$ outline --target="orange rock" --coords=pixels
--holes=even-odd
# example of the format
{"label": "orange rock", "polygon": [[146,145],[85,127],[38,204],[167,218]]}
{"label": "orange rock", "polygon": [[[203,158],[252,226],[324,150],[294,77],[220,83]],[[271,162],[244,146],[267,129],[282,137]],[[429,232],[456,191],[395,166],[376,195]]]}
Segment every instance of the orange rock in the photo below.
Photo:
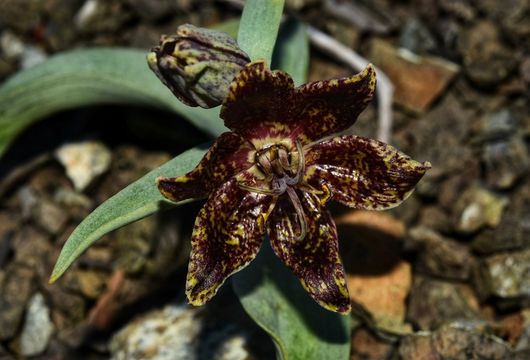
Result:
{"label": "orange rock", "polygon": [[405,49],[398,49],[387,42],[380,39],[374,39],[371,44],[370,59],[385,72],[392,81],[395,88],[395,102],[413,111],[422,112],[428,109],[433,103],[442,93],[450,82],[460,70],[459,66],[442,58],[427,56],[419,56]]}
{"label": "orange rock", "polygon": [[402,242],[405,232],[405,225],[400,221],[387,213],[368,211],[353,211],[338,219],[337,223],[342,250],[343,260],[347,273],[347,283],[352,301],[358,304],[371,315],[375,326],[386,331],[397,333],[409,333],[411,329],[410,325],[404,323],[406,308],[405,301],[412,283],[412,274],[411,265],[400,258]]}

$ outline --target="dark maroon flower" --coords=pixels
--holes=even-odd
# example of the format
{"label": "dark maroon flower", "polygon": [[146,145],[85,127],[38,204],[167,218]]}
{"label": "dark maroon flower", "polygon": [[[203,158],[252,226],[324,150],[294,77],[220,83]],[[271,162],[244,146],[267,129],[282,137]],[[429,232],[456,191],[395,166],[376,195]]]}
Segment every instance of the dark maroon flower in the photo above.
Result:
{"label": "dark maroon flower", "polygon": [[351,310],[343,265],[340,260],[336,227],[325,205],[330,198],[354,208],[380,210],[398,205],[409,195],[431,164],[417,162],[390,146],[378,141],[351,135],[328,137],[350,127],[372,98],[376,83],[374,67],[370,65],[354,77],[314,82],[295,88],[289,75],[280,71],[270,71],[262,61],[256,61],[249,64],[235,77],[222,107],[221,115],[230,131],[221,135],[195,169],[184,176],[158,179],[158,186],[163,195],[173,201],[209,196],[197,217],[192,236],[192,247],[186,289],[189,302],[194,305],[202,305],[214,296],[221,284],[231,275],[249,264],[258,253],[264,234],[268,233],[273,251],[294,273],[311,296],[326,309],[343,313]]}

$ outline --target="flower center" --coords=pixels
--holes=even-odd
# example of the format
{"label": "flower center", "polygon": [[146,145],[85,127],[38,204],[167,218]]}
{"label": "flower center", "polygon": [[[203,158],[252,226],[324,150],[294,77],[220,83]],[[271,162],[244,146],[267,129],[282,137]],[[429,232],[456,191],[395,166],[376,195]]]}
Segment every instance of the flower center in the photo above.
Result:
{"label": "flower center", "polygon": [[258,168],[264,173],[266,180],[270,185],[270,189],[264,189],[248,186],[243,184],[239,184],[240,187],[248,191],[275,196],[280,196],[286,192],[294,208],[298,226],[296,233],[296,240],[302,240],[307,233],[307,223],[301,202],[293,186],[300,183],[304,169],[304,158],[303,149],[301,143],[296,142],[297,152],[289,152],[287,148],[280,144],[275,144],[256,152],[255,157],[255,162]]}

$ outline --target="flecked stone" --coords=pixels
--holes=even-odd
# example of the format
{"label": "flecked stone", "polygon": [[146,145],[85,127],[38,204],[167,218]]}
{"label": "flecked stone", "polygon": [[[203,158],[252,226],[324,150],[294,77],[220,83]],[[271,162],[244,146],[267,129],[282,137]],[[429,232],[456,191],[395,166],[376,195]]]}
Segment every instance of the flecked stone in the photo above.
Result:
{"label": "flecked stone", "polygon": [[78,30],[83,33],[92,33],[117,31],[128,21],[132,18],[132,13],[123,1],[119,0],[87,0],[79,10],[74,19],[74,22]]}
{"label": "flecked stone", "polygon": [[394,100],[399,104],[415,111],[422,112],[428,109],[433,103],[443,92],[447,86],[460,70],[458,65],[441,58],[426,56],[419,56],[405,49],[397,49],[388,43],[382,40],[374,39],[371,45],[371,54],[370,59],[384,71],[392,81],[395,88],[395,96]]}
{"label": "flecked stone", "polygon": [[33,214],[35,222],[45,230],[51,234],[55,235],[59,233],[66,225],[69,219],[66,211],[61,208],[54,203],[45,199],[40,199],[33,210]]}
{"label": "flecked stone", "polygon": [[458,322],[445,325],[434,332],[422,332],[407,336],[403,338],[399,348],[399,354],[402,359],[413,360],[448,359],[457,360],[480,359],[514,359],[515,353],[510,349],[509,345],[493,335],[484,332],[474,326],[469,322]]}
{"label": "flecked stone", "polygon": [[494,141],[496,140],[505,139],[516,132],[518,127],[518,120],[514,115],[511,110],[507,108],[504,108],[493,112],[488,112],[481,117],[478,126],[477,133],[478,131],[477,137],[479,141]]}
{"label": "flecked stone", "polygon": [[111,153],[109,149],[100,142],[88,141],[84,142],[68,144],[62,146],[56,151],[55,155],[65,168],[68,176],[72,181],[76,190],[81,191],[85,190],[91,183],[96,178],[108,170],[111,163]]}
{"label": "flecked stone", "polygon": [[479,318],[478,311],[478,302],[469,286],[465,285],[430,279],[418,275],[414,277],[413,285],[409,299],[409,305],[407,311],[407,319],[417,325],[421,330],[429,330],[434,329],[445,322],[456,320],[474,319]]}
{"label": "flecked stone", "polygon": [[416,270],[421,273],[441,278],[459,280],[465,280],[469,278],[474,261],[474,259],[467,246],[451,239],[445,238],[436,232],[425,227],[417,227],[409,230],[409,244],[417,251]]}
{"label": "flecked stone", "polygon": [[484,254],[488,254],[501,251],[522,249],[530,247],[530,182],[526,181],[510,196],[510,203],[503,215],[500,224],[494,229],[487,229],[478,234],[473,240],[472,245],[474,251]]}
{"label": "flecked stone", "polygon": [[483,147],[482,158],[485,166],[487,183],[492,187],[498,189],[507,189],[513,186],[523,175],[527,173],[530,168],[530,157],[527,146],[522,138],[518,136],[515,136],[506,141],[489,142]]}
{"label": "flecked stone", "polygon": [[530,267],[530,250],[494,255],[481,260],[477,267],[475,274],[475,285],[481,297],[485,298],[492,295],[497,297],[506,299],[515,298],[530,298]]}
{"label": "flecked stone", "polygon": [[18,331],[22,323],[25,307],[30,297],[33,286],[33,281],[34,275],[33,271],[24,266],[20,266],[15,263],[11,263],[6,270],[5,277],[1,285],[0,298],[0,329],[0,341],[10,340]]}
{"label": "flecked stone", "polygon": [[20,341],[20,350],[22,355],[27,356],[33,356],[38,355],[45,351],[47,347],[54,330],[54,326],[50,318],[50,312],[45,303],[44,297],[40,293],[36,293],[29,301],[25,321],[22,329]]}
{"label": "flecked stone", "polygon": [[[169,305],[161,310],[152,311],[136,319],[113,336],[110,343],[111,358],[115,360],[128,359],[155,359],[159,360],[168,359],[188,359],[243,360],[249,357],[248,351],[245,347],[247,342],[244,334],[237,328],[230,324],[225,324],[220,328],[210,330],[208,334],[203,333],[204,319],[200,316],[201,310],[182,306]],[[202,341],[197,341],[199,336]]]}
{"label": "flecked stone", "polygon": [[456,229],[460,232],[466,234],[470,234],[486,226],[493,228],[499,225],[504,210],[508,204],[508,200],[504,197],[495,194],[483,188],[476,186],[471,186],[462,194],[456,203],[453,212]]}
{"label": "flecked stone", "polygon": [[463,106],[456,96],[448,94],[435,107],[419,120],[412,123],[406,128],[401,136],[409,137],[409,141],[403,139],[403,145],[400,149],[419,161],[430,161],[434,167],[423,177],[419,184],[437,190],[436,196],[443,196],[444,192],[440,189],[440,183],[449,176],[453,177],[459,175],[465,176],[468,181],[480,175],[480,163],[476,156],[468,145],[470,133],[470,126],[473,116],[473,112]]}
{"label": "flecked stone", "polygon": [[31,226],[25,226],[16,233],[13,239],[14,261],[19,264],[23,264],[32,269],[40,279],[48,279],[51,263],[51,259],[54,254],[53,246],[49,239],[49,236],[43,232]]}
{"label": "flecked stone", "polygon": [[445,12],[463,21],[470,22],[475,19],[476,15],[476,11],[474,7],[469,3],[469,0],[461,1],[463,0],[440,0],[437,5]]}
{"label": "flecked stone", "polygon": [[427,206],[422,207],[419,217],[419,224],[425,227],[441,233],[448,233],[452,231],[452,223],[450,217],[441,207],[437,206]]}
{"label": "flecked stone", "polygon": [[496,85],[507,78],[516,65],[512,52],[504,46],[500,39],[500,35],[495,24],[487,20],[479,22],[468,30],[460,37],[459,48],[461,52],[465,74],[477,85],[483,87],[490,87]]}
{"label": "flecked stone", "polygon": [[419,19],[414,17],[406,21],[401,31],[400,38],[400,46],[414,53],[419,54],[427,53],[435,49],[436,45],[436,41],[426,25]]}
{"label": "flecked stone", "polygon": [[79,293],[90,299],[96,299],[105,291],[106,285],[106,275],[100,272],[92,270],[71,270],[65,274],[63,284],[67,288],[72,291]]}

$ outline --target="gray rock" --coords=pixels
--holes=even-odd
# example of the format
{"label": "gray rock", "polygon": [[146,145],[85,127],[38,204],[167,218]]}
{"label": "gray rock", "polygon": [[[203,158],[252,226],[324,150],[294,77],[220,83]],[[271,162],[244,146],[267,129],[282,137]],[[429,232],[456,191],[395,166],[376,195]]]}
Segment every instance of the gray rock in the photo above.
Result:
{"label": "gray rock", "polygon": [[473,83],[480,87],[491,87],[496,85],[506,79],[517,64],[512,52],[504,46],[500,38],[500,34],[494,23],[486,20],[478,23],[466,31],[459,39],[459,49],[461,53],[464,66],[464,70],[466,74]]}
{"label": "gray rock", "polygon": [[36,46],[26,45],[20,60],[20,65],[22,69],[27,69],[35,66],[45,61],[47,57],[47,54],[41,48]]}
{"label": "gray rock", "polygon": [[527,147],[523,139],[519,136],[515,136],[506,141],[490,142],[483,147],[482,156],[486,171],[486,178],[489,185],[494,188],[499,189],[507,189],[513,186],[523,175],[527,173],[530,166],[530,158]]}
{"label": "gray rock", "polygon": [[437,280],[433,280],[420,276],[415,276],[413,285],[409,299],[409,306],[407,310],[407,319],[418,326],[423,330],[429,330],[434,329],[444,322],[466,319],[474,319],[479,318],[478,309],[478,301],[474,296],[471,288],[466,285],[453,283]]}
{"label": "gray rock", "polygon": [[436,41],[424,23],[419,18],[413,17],[408,19],[402,28],[399,40],[400,46],[411,51],[412,52],[418,54],[423,54],[428,53],[434,50],[436,46]]}
{"label": "gray rock", "polygon": [[477,266],[475,273],[475,287],[482,298],[486,298],[489,296],[494,296],[503,299],[530,299],[530,249],[522,251],[502,254],[491,256],[481,260]]}
{"label": "gray rock", "polygon": [[418,252],[416,264],[416,270],[424,274],[431,275],[441,278],[460,280],[465,280],[469,278],[474,261],[474,257],[469,252],[468,247],[451,239],[445,238],[436,232],[425,227],[417,227],[410,230],[407,243],[413,247]]}
{"label": "gray rock", "polygon": [[215,329],[209,329],[205,333],[206,327],[206,321],[200,309],[194,309],[187,306],[169,305],[161,310],[152,311],[133,321],[113,336],[109,345],[113,360],[130,359],[187,359],[191,360],[198,359],[227,360],[248,359],[250,355],[246,347],[248,340],[243,332],[229,323]]}
{"label": "gray rock", "polygon": [[453,208],[453,213],[456,230],[464,234],[470,234],[486,226],[493,228],[499,225],[504,210],[508,203],[508,199],[504,198],[478,186],[473,185],[463,192]]}
{"label": "gray rock", "polygon": [[448,359],[457,360],[480,359],[515,359],[516,353],[512,351],[509,345],[499,338],[487,333],[483,327],[469,322],[457,322],[442,326],[442,327],[434,332],[421,332],[403,338],[399,348],[399,353],[402,359],[412,360],[435,359]]}
{"label": "gray rock", "polygon": [[21,266],[15,263],[11,263],[6,270],[5,277],[0,285],[0,309],[3,309],[0,312],[0,341],[9,340],[17,333],[22,323],[25,307],[30,297],[33,286],[34,272],[25,266]]}
{"label": "gray rock", "polygon": [[479,141],[488,141],[504,139],[513,134],[517,131],[518,124],[518,120],[509,109],[505,108],[494,112],[488,112],[480,118],[479,125],[478,134],[477,136]]}
{"label": "gray rock", "polygon": [[54,330],[54,326],[50,318],[50,312],[45,303],[44,297],[40,293],[36,293],[29,301],[25,322],[22,329],[20,340],[20,350],[22,355],[27,356],[33,356],[38,355],[45,351],[47,347]]}

